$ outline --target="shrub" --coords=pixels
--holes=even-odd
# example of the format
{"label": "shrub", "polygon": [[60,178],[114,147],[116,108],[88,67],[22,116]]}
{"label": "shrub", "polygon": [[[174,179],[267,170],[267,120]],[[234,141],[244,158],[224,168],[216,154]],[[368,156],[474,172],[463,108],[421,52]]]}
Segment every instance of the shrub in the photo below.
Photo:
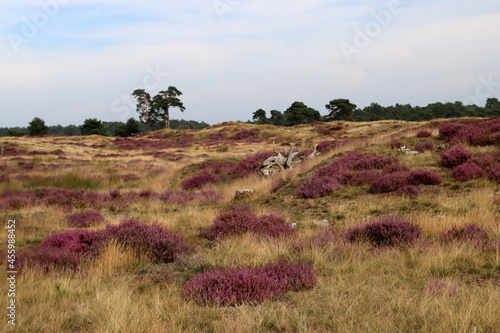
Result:
{"label": "shrub", "polygon": [[419,195],[419,191],[417,187],[413,185],[404,185],[397,190],[397,194],[401,196],[413,197],[417,197]]}
{"label": "shrub", "polygon": [[335,148],[335,141],[323,141],[319,143],[318,144],[316,150],[321,153],[325,153]]}
{"label": "shrub", "polygon": [[41,250],[48,249],[56,249],[82,255],[97,255],[102,249],[107,239],[107,235],[102,230],[98,231],[93,231],[78,229],[55,234],[47,238],[41,243],[40,248]]}
{"label": "shrub", "polygon": [[33,251],[20,252],[17,257],[17,269],[19,273],[23,271],[27,268],[39,269],[46,273],[53,269],[68,271],[77,271],[81,269],[82,255],[78,253],[74,253],[69,251],[50,248],[40,249]]}
{"label": "shrub", "polygon": [[202,305],[208,304],[222,306],[233,306],[251,302],[259,302],[276,299],[291,291],[295,291],[312,288],[316,283],[316,279],[314,270],[311,265],[304,263],[293,264],[289,263],[280,262],[275,264],[269,264],[264,266],[250,267],[240,267],[223,270],[224,269],[214,269],[203,272],[196,275],[190,279],[183,285],[181,293],[184,300],[188,301],[192,301]]}
{"label": "shrub", "polygon": [[410,169],[407,165],[398,163],[396,163],[387,166],[383,168],[383,174],[388,174],[396,172],[405,172],[410,170]]}
{"label": "shrub", "polygon": [[402,147],[403,145],[400,141],[393,139],[390,142],[390,147],[393,149],[398,149]]}
{"label": "shrub", "polygon": [[420,131],[416,134],[417,139],[418,138],[430,137],[432,135],[431,132],[424,130]]}
{"label": "shrub", "polygon": [[452,123],[448,123],[441,125],[439,128],[439,138],[443,140],[450,141],[459,131],[463,126],[462,124]]}
{"label": "shrub", "polygon": [[469,160],[470,163],[473,163],[479,166],[484,169],[485,169],[498,163],[500,157],[497,152],[495,155],[494,155],[490,153],[486,153],[484,154],[476,155]]}
{"label": "shrub", "polygon": [[490,144],[500,144],[500,132],[498,132],[491,134],[491,135],[489,139]]}
{"label": "shrub", "polygon": [[91,231],[78,229],[52,235],[45,239],[37,250],[23,252],[19,253],[17,260],[18,271],[22,271],[26,267],[42,269],[40,270],[47,272],[52,269],[73,271],[81,269],[81,264],[84,259],[97,256],[104,247],[107,240],[106,234],[102,231]]}
{"label": "shrub", "polygon": [[366,155],[362,153],[358,152],[352,152],[348,154],[348,155],[333,162],[332,165],[346,169],[353,170],[383,169],[383,168],[398,162],[397,158],[392,156],[388,157],[384,157],[379,155]]}
{"label": "shrub", "polygon": [[207,173],[211,173],[215,175],[228,175],[236,171],[237,164],[232,162],[224,162],[210,161],[206,161],[199,165],[200,170],[204,170]]}
{"label": "shrub", "polygon": [[304,198],[306,199],[310,198],[314,199],[326,196],[341,188],[342,188],[337,179],[330,177],[314,177],[313,177],[303,182],[299,188],[297,193],[300,198]]}
{"label": "shrub", "polygon": [[480,178],[484,176],[484,170],[479,166],[473,163],[464,163],[454,168],[452,172],[452,176],[457,179],[461,181],[465,181]]}
{"label": "shrub", "polygon": [[204,186],[210,183],[215,183],[219,181],[219,177],[214,174],[210,173],[205,173],[188,179],[183,182],[182,185],[183,189],[188,190],[199,188]]}
{"label": "shrub", "polygon": [[351,171],[342,169],[337,166],[333,164],[328,166],[318,169],[315,173],[312,178],[325,178],[323,177],[331,178],[336,180],[341,184],[347,184],[348,180],[352,177],[353,173]]}
{"label": "shrub", "polygon": [[425,142],[420,143],[416,146],[415,150],[421,152],[429,151],[433,151],[434,149],[434,145],[433,143],[429,141],[425,141]]}
{"label": "shrub", "polygon": [[366,241],[377,247],[403,247],[411,245],[417,242],[422,236],[422,232],[420,227],[411,223],[406,219],[399,217],[388,217],[369,223],[363,226],[352,227],[346,231],[346,239],[351,242]]}
{"label": "shrub", "polygon": [[453,144],[457,144],[462,143],[470,145],[478,145],[483,146],[491,144],[494,144],[499,136],[497,134],[500,127],[498,122],[498,118],[492,118],[488,119],[475,121],[463,121],[459,123],[451,123],[445,124],[439,127],[440,132],[439,136],[441,139],[446,140]]}
{"label": "shrub", "polygon": [[379,194],[384,193],[394,192],[405,185],[408,185],[408,172],[397,172],[399,171],[388,174],[385,174],[380,177],[371,184],[370,188],[370,192]]}
{"label": "shrub", "polygon": [[461,242],[473,242],[481,245],[488,241],[489,236],[488,232],[484,229],[474,224],[470,224],[461,228],[454,227],[449,230],[445,232],[441,235],[441,241],[446,243],[455,242],[463,243]]}
{"label": "shrub", "polygon": [[497,163],[487,168],[487,172],[488,176],[491,180],[498,181],[500,181],[500,164]]}
{"label": "shrub", "polygon": [[117,225],[106,225],[106,233],[107,237],[117,240],[121,244],[132,247],[141,253],[147,253],[152,261],[169,263],[178,257],[184,256],[189,253],[194,252],[194,248],[185,242],[182,236],[178,234],[170,232],[159,224],[155,223],[149,226],[137,220],[126,220]]}
{"label": "shrub", "polygon": [[380,173],[378,170],[372,169],[370,170],[361,170],[356,173],[356,175],[349,180],[349,183],[353,185],[358,186],[362,185],[366,183],[370,183],[377,179],[378,179]]}
{"label": "shrub", "polygon": [[408,172],[408,183],[411,185],[440,185],[442,182],[442,178],[437,174],[429,170],[413,170]]}
{"label": "shrub", "polygon": [[290,225],[286,224],[286,222],[282,217],[274,215],[264,215],[259,217],[251,212],[250,208],[245,206],[236,206],[229,210],[220,214],[214,221],[211,228],[206,231],[206,238],[210,240],[214,240],[217,238],[223,238],[232,235],[237,235],[249,232],[253,232],[257,235],[275,237],[282,235],[291,235],[294,231]]}
{"label": "shrub", "polygon": [[255,172],[259,169],[262,162],[263,162],[268,158],[275,155],[275,153],[271,151],[263,151],[265,152],[260,152],[246,158],[240,161],[235,172],[235,176],[238,177],[246,176]]}
{"label": "shrub", "polygon": [[68,217],[68,224],[70,227],[81,228],[85,228],[95,226],[102,224],[105,220],[103,216],[100,212],[92,210],[88,210],[90,211],[86,211],[79,213],[73,214]]}
{"label": "shrub", "polygon": [[449,168],[453,168],[466,162],[471,158],[472,154],[472,153],[466,150],[461,146],[457,146],[448,152],[441,152],[441,158],[444,166]]}

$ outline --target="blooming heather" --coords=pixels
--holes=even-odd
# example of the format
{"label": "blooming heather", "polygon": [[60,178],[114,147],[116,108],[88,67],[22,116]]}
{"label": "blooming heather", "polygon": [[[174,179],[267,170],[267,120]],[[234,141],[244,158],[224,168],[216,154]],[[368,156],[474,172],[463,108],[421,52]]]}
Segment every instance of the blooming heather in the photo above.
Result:
{"label": "blooming heather", "polygon": [[452,172],[452,176],[458,180],[463,181],[465,181],[479,178],[483,177],[485,172],[484,171],[481,167],[473,163],[464,163],[454,168]]}
{"label": "blooming heather", "polygon": [[105,220],[103,216],[100,212],[92,210],[87,210],[89,211],[84,211],[80,213],[73,214],[68,217],[68,225],[71,227],[82,228],[86,228],[96,226],[102,224]]}
{"label": "blooming heather", "polygon": [[404,247],[409,246],[417,242],[422,236],[422,231],[419,226],[411,223],[408,219],[400,217],[386,217],[379,220],[371,222],[365,225],[352,227],[346,231],[346,239],[351,242],[366,241],[377,247]]}
{"label": "blooming heather", "polygon": [[196,275],[187,281],[182,288],[181,295],[187,301],[192,301],[201,305],[233,306],[248,303],[261,302],[265,300],[273,300],[282,297],[286,292],[308,289],[312,288],[316,283],[315,271],[310,264],[304,263],[295,264],[282,262],[254,267],[240,267],[228,269],[214,269],[203,272]]}
{"label": "blooming heather", "polygon": [[453,168],[466,162],[471,158],[472,154],[472,153],[466,150],[461,146],[457,146],[448,152],[442,152],[441,154],[441,158],[444,166],[449,168]]}

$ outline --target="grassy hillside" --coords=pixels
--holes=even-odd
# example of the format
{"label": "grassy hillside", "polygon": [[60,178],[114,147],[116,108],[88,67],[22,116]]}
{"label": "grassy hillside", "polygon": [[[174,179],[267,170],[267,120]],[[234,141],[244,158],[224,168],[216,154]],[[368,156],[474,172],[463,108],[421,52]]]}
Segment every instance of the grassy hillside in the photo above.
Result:
{"label": "grassy hillside", "polygon": [[[500,189],[499,119],[482,120],[464,119],[413,123],[400,121],[321,123],[291,127],[225,123],[198,130],[164,130],[125,139],[95,136],[81,137],[8,137],[0,139],[0,214],[5,225],[16,219],[16,268],[20,269],[16,282],[16,326],[9,325],[4,317],[0,327],[6,332],[469,332],[476,326],[478,332],[497,332],[500,326],[500,195],[496,194]],[[321,154],[271,178],[260,177],[256,168],[275,148],[283,152],[290,144],[307,155],[318,143]],[[1,263],[7,266],[8,228],[0,228]],[[256,192],[241,201],[234,201],[235,190],[252,189]],[[9,304],[7,284],[0,284],[1,304]],[[401,145],[422,151],[416,155],[405,155],[397,150]],[[217,290],[210,274],[225,282]],[[233,281],[235,290],[223,288]]]}

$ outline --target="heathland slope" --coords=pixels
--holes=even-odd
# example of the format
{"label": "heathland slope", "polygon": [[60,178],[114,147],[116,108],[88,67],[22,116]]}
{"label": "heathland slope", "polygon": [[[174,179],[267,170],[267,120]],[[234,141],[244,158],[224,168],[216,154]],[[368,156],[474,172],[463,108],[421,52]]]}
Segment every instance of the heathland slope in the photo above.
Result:
{"label": "heathland slope", "polygon": [[[9,220],[16,220],[15,232],[1,228],[1,262],[7,266],[8,236],[15,233],[16,267],[16,327],[2,321],[2,328],[14,332],[404,332],[469,332],[476,326],[478,332],[496,332],[500,326],[500,150],[500,118],[406,122],[400,121],[316,123],[291,127],[225,123],[198,130],[162,130],[130,138],[42,136],[0,139],[0,211],[6,226]],[[285,155],[291,145],[308,155],[316,147],[321,154],[269,179],[258,175],[259,164],[278,151]],[[254,189],[253,194],[235,202],[235,190]],[[9,300],[9,286],[2,284],[0,298],[5,305]],[[401,152],[402,145],[419,154]]]}

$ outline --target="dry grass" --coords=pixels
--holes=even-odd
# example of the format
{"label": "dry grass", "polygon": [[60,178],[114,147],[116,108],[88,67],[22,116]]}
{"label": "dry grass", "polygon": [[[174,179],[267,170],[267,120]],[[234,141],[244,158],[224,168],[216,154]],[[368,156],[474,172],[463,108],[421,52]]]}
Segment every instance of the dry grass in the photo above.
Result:
{"label": "dry grass", "polygon": [[[474,223],[490,231],[491,239],[500,239],[499,204],[491,195],[500,189],[498,184],[481,179],[465,183],[456,182],[440,164],[438,152],[428,152],[414,156],[398,156],[402,162],[414,168],[432,169],[443,177],[443,185],[426,187],[417,198],[405,198],[393,194],[375,195],[368,193],[368,187],[347,186],[330,196],[314,200],[297,199],[296,189],[301,180],[310,176],[315,169],[354,149],[387,156],[397,154],[388,144],[394,136],[414,145],[419,128],[427,128],[429,122],[410,124],[393,120],[370,123],[354,123],[330,137],[323,136],[312,126],[285,128],[268,125],[258,126],[260,143],[218,143],[211,146],[197,145],[180,149],[163,149],[164,154],[181,150],[185,157],[175,161],[143,155],[143,150],[118,150],[112,147],[112,139],[95,136],[78,138],[1,138],[2,143],[19,143],[18,149],[49,152],[63,149],[65,160],[53,155],[22,155],[16,157],[2,157],[2,165],[6,165],[11,179],[0,183],[0,191],[36,188],[44,185],[80,186],[93,177],[100,177],[95,189],[104,193],[112,190],[161,192],[178,189],[187,169],[196,172],[194,166],[208,159],[241,159],[260,151],[272,149],[272,142],[278,138],[293,143],[302,138],[302,149],[328,139],[351,136],[349,144],[298,165],[290,174],[290,183],[275,193],[270,192],[275,180],[252,176],[206,187],[222,194],[223,200],[217,206],[189,203],[184,206],[159,201],[131,202],[127,208],[101,209],[108,223],[117,224],[125,218],[136,218],[148,224],[157,221],[169,230],[181,233],[187,241],[197,249],[197,253],[169,264],[152,264],[131,250],[114,243],[109,244],[95,262],[88,262],[83,273],[75,274],[27,270],[17,278],[17,325],[12,327],[3,319],[0,325],[1,332],[361,332],[469,332],[476,326],[478,332],[497,332],[500,325],[500,253],[468,244],[443,244],[438,241],[440,234],[450,228]],[[318,285],[312,290],[291,293],[279,300],[233,307],[200,306],[181,300],[180,292],[183,282],[203,267],[263,264],[280,260],[305,261],[313,263],[318,275]],[[327,218],[339,231],[384,215],[409,215],[422,228],[426,242],[403,251],[374,249],[365,244],[340,244],[330,249],[311,246],[298,251],[295,245],[301,241],[308,242],[323,231],[315,222]],[[209,227],[219,213],[237,203],[252,206],[256,214],[281,214],[290,223],[297,223],[297,233],[290,238],[264,239],[248,233],[210,242],[199,235],[201,229]],[[66,221],[71,212],[52,206],[36,206],[1,212],[2,221],[16,217],[18,250],[36,249],[45,237],[68,229]],[[229,123],[228,125],[191,132],[196,140],[206,140],[210,134],[223,130],[233,134],[242,129],[252,129],[256,125]],[[234,191],[245,188],[255,189],[254,195],[238,203],[233,202]],[[7,285],[0,285],[0,303],[7,304]],[[107,145],[96,149],[68,144],[72,142]],[[6,248],[7,230],[0,228],[1,250]],[[125,182],[120,177],[130,173],[138,175],[140,179]],[[429,292],[429,285],[451,286],[436,293]],[[469,148],[476,153],[497,150],[496,147]],[[33,169],[23,169],[18,162],[34,163]],[[119,157],[94,157],[98,154],[119,154]],[[154,169],[162,169],[155,175],[148,175]],[[433,138],[436,142],[437,130],[432,128]],[[0,262],[7,262],[3,253]],[[216,148],[228,146],[227,151]]]}

